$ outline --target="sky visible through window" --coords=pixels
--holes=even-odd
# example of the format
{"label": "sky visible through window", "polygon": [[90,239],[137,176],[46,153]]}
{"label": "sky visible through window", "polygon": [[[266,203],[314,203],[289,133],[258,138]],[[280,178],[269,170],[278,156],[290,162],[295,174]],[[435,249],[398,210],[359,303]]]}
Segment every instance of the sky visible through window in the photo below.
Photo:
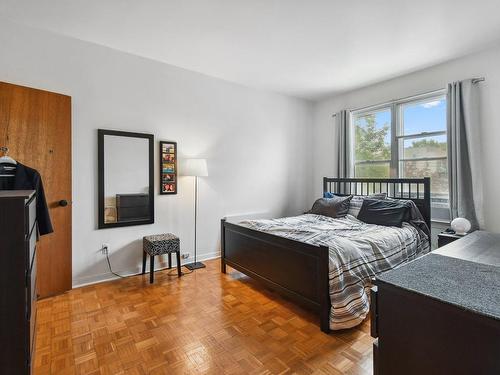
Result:
{"label": "sky visible through window", "polygon": [[[418,103],[414,103],[402,106],[404,130],[405,135],[436,131],[446,131],[446,101],[443,97],[442,99]],[[375,117],[376,129],[382,129],[385,124],[390,126],[391,120],[391,114],[389,109],[385,109],[374,113]],[[437,142],[446,142],[446,135],[434,137]],[[386,144],[391,144],[391,135],[389,130],[385,138]],[[363,126],[367,123],[361,117],[358,121],[359,126]]]}
{"label": "sky visible through window", "polygon": [[[403,113],[404,135],[415,134],[423,132],[440,131],[446,131],[446,100],[443,98],[439,100],[430,101],[403,106]],[[444,135],[435,138],[436,141],[441,142],[446,142],[446,136]]]}

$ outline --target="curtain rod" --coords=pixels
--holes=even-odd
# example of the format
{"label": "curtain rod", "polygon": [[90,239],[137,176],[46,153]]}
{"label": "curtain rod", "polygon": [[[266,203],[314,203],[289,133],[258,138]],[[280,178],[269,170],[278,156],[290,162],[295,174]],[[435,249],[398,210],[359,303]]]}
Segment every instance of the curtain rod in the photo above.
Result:
{"label": "curtain rod", "polygon": [[[404,101],[411,98],[421,96],[428,95],[426,94],[432,95],[433,93],[437,93],[446,89],[445,88],[441,89],[434,90],[424,93],[413,95],[403,98],[390,100],[385,102],[374,105],[349,110],[349,112],[354,112],[371,108],[375,108],[381,106],[385,104],[388,104],[399,101]],[[476,78],[472,78],[471,80],[473,84],[474,84],[486,81],[485,77],[478,77]],[[336,117],[338,113],[334,113],[333,115],[332,113],[332,118]]]}

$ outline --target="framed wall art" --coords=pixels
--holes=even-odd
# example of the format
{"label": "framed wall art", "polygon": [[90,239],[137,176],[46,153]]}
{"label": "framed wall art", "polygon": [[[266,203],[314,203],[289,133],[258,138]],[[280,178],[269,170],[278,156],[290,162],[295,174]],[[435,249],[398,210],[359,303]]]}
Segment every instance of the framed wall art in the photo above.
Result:
{"label": "framed wall art", "polygon": [[178,179],[177,166],[177,142],[165,141],[160,141],[160,194],[177,194]]}

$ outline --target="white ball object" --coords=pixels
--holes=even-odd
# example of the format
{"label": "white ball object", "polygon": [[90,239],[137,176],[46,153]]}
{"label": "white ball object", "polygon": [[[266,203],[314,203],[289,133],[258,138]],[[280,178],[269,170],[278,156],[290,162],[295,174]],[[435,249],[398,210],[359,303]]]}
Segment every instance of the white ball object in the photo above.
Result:
{"label": "white ball object", "polygon": [[451,223],[451,228],[459,235],[464,235],[471,229],[471,225],[470,221],[464,218],[455,218]]}

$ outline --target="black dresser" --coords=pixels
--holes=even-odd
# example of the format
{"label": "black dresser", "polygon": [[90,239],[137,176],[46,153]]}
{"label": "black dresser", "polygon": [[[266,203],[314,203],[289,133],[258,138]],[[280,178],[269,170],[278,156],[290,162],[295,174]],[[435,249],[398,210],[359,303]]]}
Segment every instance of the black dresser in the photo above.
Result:
{"label": "black dresser", "polygon": [[16,375],[31,374],[33,361],[36,324],[36,246],[37,238],[35,190],[0,191],[0,264],[2,269],[0,273],[0,375]]}
{"label": "black dresser", "polygon": [[371,322],[372,336],[376,338],[374,345],[374,373],[382,375],[411,375],[415,374],[440,375],[500,374],[500,234],[476,231],[406,265],[378,276],[371,296]]}
{"label": "black dresser", "polygon": [[438,234],[438,247],[440,248],[453,242],[464,237],[466,235],[459,235],[455,233],[442,232]]}

